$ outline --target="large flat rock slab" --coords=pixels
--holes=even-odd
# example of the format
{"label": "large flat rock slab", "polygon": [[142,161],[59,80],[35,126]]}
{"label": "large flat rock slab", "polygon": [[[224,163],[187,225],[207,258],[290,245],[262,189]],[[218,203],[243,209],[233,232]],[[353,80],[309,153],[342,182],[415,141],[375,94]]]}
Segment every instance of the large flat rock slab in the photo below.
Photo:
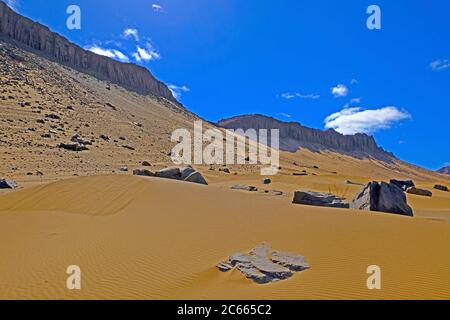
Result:
{"label": "large flat rock slab", "polygon": [[310,268],[310,265],[306,261],[305,257],[292,253],[288,253],[280,251],[273,251],[270,245],[266,243],[257,246],[248,253],[243,253],[239,252],[231,255],[228,261],[221,262],[217,266],[218,269],[223,272],[227,272],[237,268],[245,277],[259,284],[266,284],[288,279],[296,273]]}

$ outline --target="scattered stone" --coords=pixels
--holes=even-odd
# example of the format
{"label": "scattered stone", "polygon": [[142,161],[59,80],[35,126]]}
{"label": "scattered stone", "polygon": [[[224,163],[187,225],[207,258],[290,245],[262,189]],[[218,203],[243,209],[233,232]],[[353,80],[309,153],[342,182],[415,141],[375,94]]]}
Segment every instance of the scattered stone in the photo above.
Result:
{"label": "scattered stone", "polygon": [[92,142],[84,139],[79,135],[77,134],[75,135],[71,138],[71,141],[77,143],[81,145],[92,145]]}
{"label": "scattered stone", "polygon": [[219,168],[219,172],[223,172],[229,174],[231,173],[230,169],[228,168]]}
{"label": "scattered stone", "polygon": [[441,185],[436,185],[435,184],[434,189],[446,192],[450,192],[449,188],[447,186]]}
{"label": "scattered stone", "polygon": [[390,183],[397,186],[403,190],[404,191],[408,191],[406,190],[412,187],[415,187],[415,183],[411,180],[404,180],[406,181],[392,179],[391,178]]}
{"label": "scattered stone", "polygon": [[71,151],[77,152],[89,150],[85,145],[81,145],[77,143],[62,143],[58,145],[58,147],[66,150]]}
{"label": "scattered stone", "polygon": [[346,180],[346,184],[353,185],[364,186],[364,185],[359,183],[353,182],[349,180]]}
{"label": "scattered stone", "polygon": [[294,174],[293,172],[293,176],[307,176],[308,174],[304,172],[298,173],[299,172],[295,172]]}
{"label": "scattered stone", "polygon": [[264,178],[266,179],[263,179],[263,184],[267,185],[272,183],[272,180],[268,178]]}
{"label": "scattered stone", "polygon": [[252,249],[249,254],[243,253],[238,253],[234,254],[226,261],[220,263],[216,266],[220,271],[225,272],[231,271],[235,268],[241,272],[244,276],[258,284],[266,284],[283,280],[285,280],[293,276],[295,272],[299,272],[310,268],[310,265],[306,261],[306,259],[302,256],[291,253],[286,253],[279,251],[273,251],[270,245],[264,243]]}
{"label": "scattered stone", "polygon": [[150,167],[151,165],[151,163],[147,161],[143,161],[142,164],[142,166]]}
{"label": "scattered stone", "polygon": [[105,141],[109,141],[110,140],[109,136],[105,135],[106,134],[102,134],[101,133],[100,138]]}
{"label": "scattered stone", "polygon": [[258,188],[254,186],[243,185],[241,184],[236,184],[231,187],[232,190],[239,190],[253,192],[257,192],[258,190]]}
{"label": "scattered stone", "polygon": [[137,169],[133,171],[133,175],[138,176],[150,177],[154,177],[155,175],[154,173],[146,169]]}
{"label": "scattered stone", "polygon": [[0,189],[13,189],[17,188],[17,183],[15,181],[6,179],[0,179]]}
{"label": "scattered stone", "polygon": [[350,204],[350,208],[360,210],[381,212],[401,215],[413,217],[414,216],[413,211],[407,203],[407,199],[403,190],[396,185],[383,182],[371,182],[360,192]]}
{"label": "scattered stone", "polygon": [[54,113],[50,113],[52,114],[46,114],[45,117],[51,119],[55,120],[59,120],[61,119],[60,116]]}
{"label": "scattered stone", "polygon": [[123,148],[133,151],[135,151],[135,148],[129,145],[122,145]]}
{"label": "scattered stone", "polygon": [[293,203],[298,204],[316,206],[326,207],[341,208],[348,208],[351,206],[347,203],[346,203],[340,198],[332,194],[307,191],[297,191],[294,195]]}
{"label": "scattered stone", "polygon": [[428,190],[422,189],[415,187],[409,187],[406,192],[409,194],[411,194],[428,197],[432,197],[432,192]]}
{"label": "scattered stone", "polygon": [[115,106],[111,103],[107,102],[109,103],[105,103],[105,107],[106,106],[110,108],[115,111],[117,110],[116,106]]}
{"label": "scattered stone", "polygon": [[124,172],[128,172],[129,171],[128,167],[122,167],[118,169],[119,171]]}

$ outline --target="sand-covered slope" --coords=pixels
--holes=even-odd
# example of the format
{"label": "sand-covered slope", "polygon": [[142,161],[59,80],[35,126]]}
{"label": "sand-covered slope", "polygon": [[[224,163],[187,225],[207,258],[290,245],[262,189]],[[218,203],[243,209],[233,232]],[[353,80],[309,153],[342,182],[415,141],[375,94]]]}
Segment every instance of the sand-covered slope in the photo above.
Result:
{"label": "sand-covered slope", "polygon": [[[413,218],[291,205],[288,197],[274,197],[227,190],[219,186],[201,186],[166,180],[111,175],[76,178],[23,190],[0,197],[0,258],[1,262],[0,283],[0,298],[75,299],[121,298],[130,299],[221,298],[272,299],[399,298],[436,299],[450,298],[450,258],[448,254],[450,223],[418,217]],[[221,273],[214,266],[236,251],[246,251],[264,241],[270,242],[275,248],[305,255],[312,269],[297,274],[289,280],[267,285],[257,285],[246,279],[239,272]],[[82,271],[82,291],[69,292],[65,286],[67,265],[78,264]],[[374,263],[382,268],[382,291],[369,291],[366,286],[366,268]],[[448,205],[449,195],[441,195]]]}

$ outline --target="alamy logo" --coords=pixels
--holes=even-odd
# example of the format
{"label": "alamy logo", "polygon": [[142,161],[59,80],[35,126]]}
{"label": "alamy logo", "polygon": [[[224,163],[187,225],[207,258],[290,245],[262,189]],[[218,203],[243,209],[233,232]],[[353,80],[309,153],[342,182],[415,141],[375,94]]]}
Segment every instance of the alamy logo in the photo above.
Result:
{"label": "alamy logo", "polygon": [[[249,129],[245,131],[241,129],[235,130],[225,130],[225,138],[223,131],[216,129],[209,129],[203,132],[203,125],[202,121],[195,121],[194,126],[194,138],[188,129],[177,129],[172,134],[171,140],[178,143],[172,150],[171,155],[172,161],[177,165],[189,165],[193,164],[200,165],[232,165],[236,164],[241,165],[261,165],[266,167],[261,168],[261,175],[277,175],[279,168],[279,129],[274,129],[270,130],[270,140],[267,129]],[[208,144],[204,148],[204,143]]]}
{"label": "alamy logo", "polygon": [[381,288],[381,268],[376,265],[372,265],[367,268],[367,274],[371,275],[367,278],[367,288],[370,290],[380,290]]}
{"label": "alamy logo", "polygon": [[69,276],[66,281],[66,285],[67,289],[72,290],[81,290],[81,268],[76,265],[72,265],[67,268],[66,272]]}
{"label": "alamy logo", "polygon": [[75,5],[71,5],[67,8],[66,13],[70,15],[67,19],[66,24],[66,25],[69,30],[80,30],[81,28],[81,10],[79,6]]}
{"label": "alamy logo", "polygon": [[367,9],[367,14],[371,15],[367,18],[367,28],[370,30],[380,30],[381,28],[381,8],[377,5],[370,5]]}

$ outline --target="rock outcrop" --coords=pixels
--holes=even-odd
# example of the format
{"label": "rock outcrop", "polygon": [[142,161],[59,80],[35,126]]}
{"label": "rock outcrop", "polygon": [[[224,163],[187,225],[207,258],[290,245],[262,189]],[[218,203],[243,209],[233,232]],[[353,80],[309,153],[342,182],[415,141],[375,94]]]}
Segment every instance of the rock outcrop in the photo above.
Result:
{"label": "rock outcrop", "polygon": [[[365,134],[347,135],[343,135],[333,130],[324,131],[305,127],[298,123],[294,122],[283,122],[267,116],[259,115],[245,115],[219,121],[218,125],[224,128],[236,130],[241,129],[245,130],[252,129],[258,130],[263,129],[279,129],[280,145],[280,150],[294,152],[300,148],[304,148],[315,151],[327,150],[353,156],[359,158],[371,157],[375,159],[386,161],[391,161],[395,158],[393,154],[387,152],[378,146],[374,138]],[[270,134],[268,134],[269,143],[270,145]]]}
{"label": "rock outcrop", "polygon": [[407,199],[403,190],[396,185],[383,182],[371,182],[360,192],[350,204],[350,208],[359,210],[374,211],[408,216],[412,217],[414,215],[412,209],[407,203]]}
{"label": "rock outcrop", "polygon": [[309,191],[297,191],[294,195],[293,203],[298,204],[314,206],[328,207],[339,208],[349,208],[349,204],[344,202],[344,200],[334,195],[326,193],[313,192]]}
{"label": "rock outcrop", "polygon": [[216,267],[223,272],[227,272],[235,268],[243,274],[249,279],[259,284],[266,284],[290,278],[296,273],[310,268],[310,265],[306,261],[305,257],[291,253],[277,251],[273,251],[270,245],[264,243],[254,248],[248,253],[235,253],[226,261],[219,263]]}
{"label": "rock outcrop", "polygon": [[135,92],[146,95],[151,94],[156,96],[165,98],[173,102],[177,102],[173,95],[167,86],[158,80],[145,68],[129,63],[122,63],[109,58],[95,54],[80,47],[70,42],[65,38],[51,31],[46,27],[40,24],[20,15],[7,6],[4,2],[0,1],[0,39],[12,41],[21,45],[26,49],[30,50],[46,58],[65,65],[76,70],[90,75],[102,80],[113,83]]}

